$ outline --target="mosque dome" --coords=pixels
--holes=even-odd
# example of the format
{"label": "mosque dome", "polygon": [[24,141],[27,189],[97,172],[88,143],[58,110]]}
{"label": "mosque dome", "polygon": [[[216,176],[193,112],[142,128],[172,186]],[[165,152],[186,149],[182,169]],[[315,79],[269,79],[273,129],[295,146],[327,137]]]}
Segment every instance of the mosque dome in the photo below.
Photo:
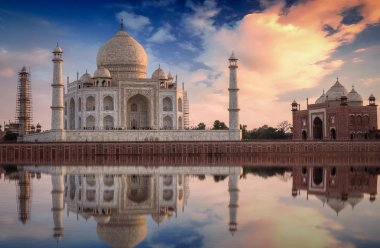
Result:
{"label": "mosque dome", "polygon": [[26,66],[23,66],[20,72],[23,73],[28,73],[28,68],[27,70]]}
{"label": "mosque dome", "polygon": [[349,92],[347,96],[348,102],[363,102],[363,100],[362,96],[355,91],[354,87],[351,88],[353,89]]}
{"label": "mosque dome", "polygon": [[137,41],[129,34],[125,30],[124,32],[123,24],[121,24],[121,29],[99,49],[97,56],[97,67],[103,66],[107,68],[112,72],[121,72],[121,73],[125,72],[135,76],[136,77],[141,77],[138,75],[146,76],[147,56],[146,52],[142,45]]}
{"label": "mosque dome", "polygon": [[315,104],[324,103],[326,100],[326,96],[324,90],[323,93],[316,101]]}
{"label": "mosque dome", "polygon": [[94,73],[94,78],[111,78],[111,75],[108,69],[102,66],[98,67]]}
{"label": "mosque dome", "polygon": [[92,78],[91,74],[89,74],[86,70],[86,74],[85,72],[80,78],[80,81],[85,82],[83,83],[90,82],[91,82]]}
{"label": "mosque dome", "polygon": [[113,216],[110,221],[106,224],[98,224],[97,231],[99,238],[108,244],[112,247],[134,247],[138,244],[144,240],[147,234],[146,217],[143,215],[128,215],[126,216]]}
{"label": "mosque dome", "polygon": [[340,100],[342,96],[346,96],[347,95],[347,91],[345,87],[340,83],[338,79],[337,80],[333,86],[326,92],[326,97],[327,97],[329,101],[335,101]]}
{"label": "mosque dome", "polygon": [[152,74],[152,79],[161,79],[159,80],[164,79],[164,80],[168,79],[168,78],[164,70],[160,68],[160,65],[159,68],[155,70]]}

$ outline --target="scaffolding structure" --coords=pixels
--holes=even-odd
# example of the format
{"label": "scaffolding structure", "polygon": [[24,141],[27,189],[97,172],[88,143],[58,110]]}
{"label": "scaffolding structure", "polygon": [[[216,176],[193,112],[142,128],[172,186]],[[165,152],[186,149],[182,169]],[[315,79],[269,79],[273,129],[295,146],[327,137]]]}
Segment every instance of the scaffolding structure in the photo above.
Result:
{"label": "scaffolding structure", "polygon": [[19,125],[19,135],[23,136],[31,132],[32,114],[32,101],[31,88],[30,71],[24,66],[18,74],[17,100],[16,101],[16,116],[15,120]]}
{"label": "scaffolding structure", "polygon": [[187,129],[190,127],[189,122],[189,102],[187,94],[188,93],[184,91],[184,96],[183,94],[184,100],[184,108],[183,106],[184,114],[183,113],[184,120],[184,128]]}

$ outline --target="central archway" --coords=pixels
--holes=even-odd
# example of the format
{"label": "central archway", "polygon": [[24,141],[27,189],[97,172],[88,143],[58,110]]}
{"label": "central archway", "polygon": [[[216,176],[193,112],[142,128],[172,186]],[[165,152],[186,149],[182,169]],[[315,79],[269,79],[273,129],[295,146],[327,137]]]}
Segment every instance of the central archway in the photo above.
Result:
{"label": "central archway", "polygon": [[321,140],[323,137],[323,124],[322,120],[318,117],[316,117],[313,122],[313,138],[317,140]]}
{"label": "central archway", "polygon": [[149,100],[145,96],[138,94],[129,99],[127,103],[127,125],[128,129],[147,129],[151,127],[150,122],[149,113],[150,115],[150,107]]}

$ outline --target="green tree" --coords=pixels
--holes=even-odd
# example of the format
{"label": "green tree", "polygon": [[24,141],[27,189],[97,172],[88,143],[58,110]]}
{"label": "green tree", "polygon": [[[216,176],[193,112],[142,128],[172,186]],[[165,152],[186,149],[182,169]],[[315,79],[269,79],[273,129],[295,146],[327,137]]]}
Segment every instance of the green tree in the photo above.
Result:
{"label": "green tree", "polygon": [[206,128],[206,127],[205,123],[202,122],[198,124],[197,129],[200,130],[205,130]]}
{"label": "green tree", "polygon": [[17,140],[18,134],[16,133],[10,132],[12,131],[7,131],[3,138],[5,142],[6,141],[13,141]]}
{"label": "green tree", "polygon": [[213,123],[213,128],[211,129],[216,130],[227,130],[228,128],[225,123],[218,120],[215,120],[214,125]]}

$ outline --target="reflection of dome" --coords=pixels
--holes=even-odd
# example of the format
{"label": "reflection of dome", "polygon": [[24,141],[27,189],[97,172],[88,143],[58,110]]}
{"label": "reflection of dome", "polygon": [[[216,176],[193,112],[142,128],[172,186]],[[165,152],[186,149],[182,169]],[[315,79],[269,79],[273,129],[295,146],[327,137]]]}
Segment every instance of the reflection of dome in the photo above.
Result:
{"label": "reflection of dome", "polygon": [[122,29],[117,33],[102,46],[99,50],[97,56],[97,66],[103,66],[107,68],[112,71],[130,72],[134,73],[146,75],[147,55],[142,45],[138,42],[130,35]]}
{"label": "reflection of dome", "polygon": [[344,86],[340,83],[338,79],[337,79],[336,83],[326,92],[326,96],[327,96],[329,101],[333,101],[338,100],[340,101],[340,98],[347,95],[347,91]]}
{"label": "reflection of dome", "polygon": [[97,231],[99,238],[108,244],[113,247],[133,247],[135,246],[144,240],[147,234],[146,217],[143,215],[128,215],[126,216],[112,216],[110,221],[106,224],[98,224]]}
{"label": "reflection of dome", "polygon": [[329,198],[327,202],[327,205],[334,210],[337,214],[346,207],[347,203],[346,202],[341,200],[340,198],[335,197],[333,198]]}
{"label": "reflection of dome", "polygon": [[347,96],[348,102],[357,102],[362,103],[363,101],[363,100],[362,96],[355,91],[354,87],[351,88],[353,89],[349,92]]}
{"label": "reflection of dome", "polygon": [[164,213],[155,213],[151,215],[152,219],[158,224],[159,224],[168,219],[168,215]]}
{"label": "reflection of dome", "polygon": [[105,224],[109,222],[111,217],[110,216],[106,216],[102,215],[103,216],[94,216],[95,221],[99,224]]}
{"label": "reflection of dome", "polygon": [[101,66],[99,67],[98,67],[94,73],[94,78],[111,78],[111,74],[110,74],[109,70],[102,66]]}
{"label": "reflection of dome", "polygon": [[327,199],[325,195],[315,195],[317,199],[319,199],[323,204],[324,205],[327,201]]}
{"label": "reflection of dome", "polygon": [[168,79],[168,78],[164,70],[159,67],[159,68],[154,71],[152,75],[152,79]]}
{"label": "reflection of dome", "polygon": [[351,194],[348,196],[348,200],[347,200],[348,202],[351,206],[353,208],[359,203],[361,202],[364,196],[362,195],[364,194],[357,193],[355,194]]}

